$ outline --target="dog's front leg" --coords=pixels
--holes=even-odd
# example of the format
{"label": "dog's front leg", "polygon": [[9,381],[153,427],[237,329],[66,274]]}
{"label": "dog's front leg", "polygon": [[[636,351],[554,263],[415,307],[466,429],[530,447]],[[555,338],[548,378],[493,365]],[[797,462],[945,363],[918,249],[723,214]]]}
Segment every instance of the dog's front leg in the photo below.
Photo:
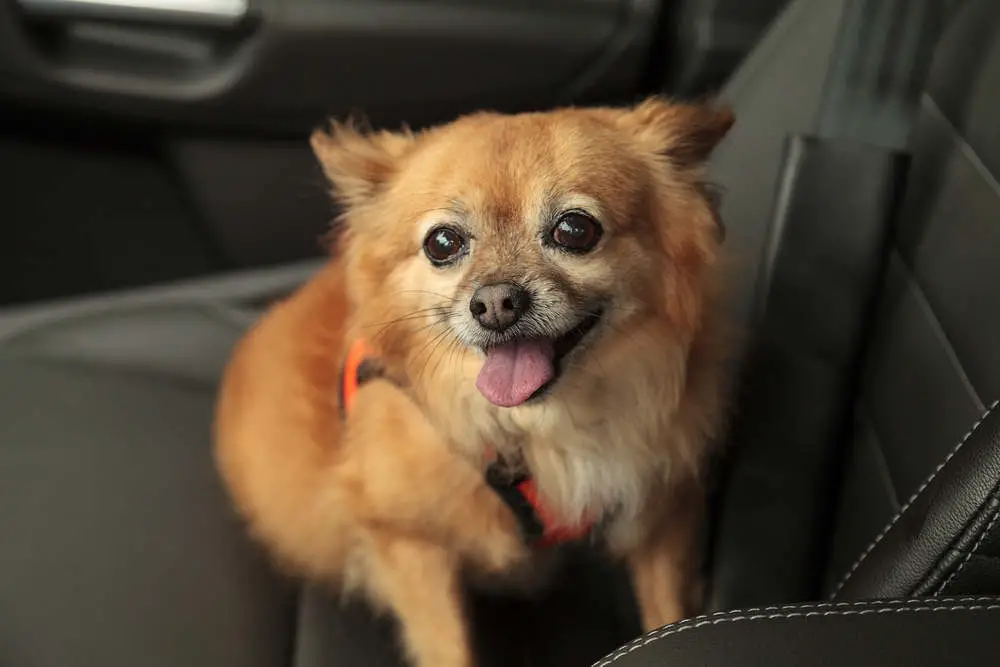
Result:
{"label": "dog's front leg", "polygon": [[457,556],[444,547],[433,543],[390,534],[373,535],[369,585],[373,596],[393,611],[399,621],[405,649],[414,667],[471,667],[474,663],[463,605]]}
{"label": "dog's front leg", "polygon": [[665,511],[659,499],[656,509],[647,513],[647,537],[625,553],[640,610],[643,627],[647,632],[689,617],[698,612],[701,605],[702,584],[698,564],[698,540],[703,498],[696,485],[692,483],[673,493]]}
{"label": "dog's front leg", "polygon": [[359,391],[347,429],[348,464],[341,467],[340,474],[354,476],[353,486],[359,490],[356,510],[362,523],[374,529],[408,535],[443,545],[490,571],[504,571],[516,564],[528,554],[513,513],[486,483],[482,472],[455,454],[414,402],[401,390],[387,381],[372,381]]}

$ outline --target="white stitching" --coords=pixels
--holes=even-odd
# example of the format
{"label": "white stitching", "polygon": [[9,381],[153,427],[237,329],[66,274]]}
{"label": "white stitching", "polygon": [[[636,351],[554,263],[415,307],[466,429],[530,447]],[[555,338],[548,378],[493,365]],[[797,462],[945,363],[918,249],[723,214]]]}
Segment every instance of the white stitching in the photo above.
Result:
{"label": "white stitching", "polygon": [[828,598],[833,600],[843,587],[850,579],[867,557],[888,533],[899,519],[933,481],[940,472],[964,445],[996,407],[1000,404],[1000,399],[993,402],[990,406],[972,426],[962,438],[957,445],[936,468],[907,501],[892,519],[862,553],[843,577]]}
{"label": "white stitching", "polygon": [[834,599],[869,555],[888,533],[900,518],[918,498],[933,481],[940,472],[959,451],[979,427],[1000,403],[1000,399],[993,402],[990,406],[972,426],[955,447],[935,469],[931,474],[910,497],[891,520],[862,553],[847,572],[841,579],[828,598]]}
{"label": "white stitching", "polygon": [[[608,667],[633,652],[669,636],[698,628],[726,623],[764,620],[840,616],[859,616],[875,614],[897,613],[975,611],[989,611],[1000,610],[1000,604],[983,605],[885,606],[866,609],[819,611],[808,611],[773,614],[746,614],[713,619],[706,619],[695,623],[678,626],[669,626],[644,636],[620,649],[592,667]],[[994,602],[999,598],[988,598]]]}
{"label": "white stitching", "polygon": [[[685,625],[703,620],[750,613],[765,613],[785,611],[793,611],[807,606],[812,609],[829,609],[867,607],[874,605],[898,605],[911,604],[919,600],[900,598],[896,599],[866,600],[837,602],[812,602],[742,608],[731,610],[715,612],[694,617],[674,623],[670,627]],[[989,595],[980,595],[976,596],[954,597],[949,598],[949,602],[968,603],[976,603],[993,601],[999,599],[995,596]]]}
{"label": "white stitching", "polygon": [[[724,618],[728,616],[800,610],[804,608],[815,609],[829,609],[864,608],[874,606],[906,605],[924,601],[921,599],[905,598],[864,600],[844,602],[819,602],[799,603],[735,609],[697,616],[674,623],[663,627],[676,627],[696,623],[706,619]],[[998,601],[999,597],[992,595],[976,595],[978,596],[947,597],[947,602],[967,604]]]}
{"label": "white stitching", "polygon": [[934,595],[942,594],[964,568],[981,546],[986,538],[991,532],[1000,517],[1000,505],[997,506],[990,521],[973,546],[956,569],[949,576],[937,590]]}
{"label": "white stitching", "polygon": [[[910,606],[914,601],[900,600],[880,600],[882,601],[827,602],[804,606],[794,605],[784,605],[752,608],[728,612],[719,612],[666,626],[641,637],[619,649],[592,667],[608,667],[626,655],[668,636],[710,625],[732,622],[823,616],[844,616],[899,612],[1000,610],[1000,605]],[[984,412],[941,463],[905,503],[893,518],[865,550],[840,581],[830,596],[831,600],[835,597],[874,548],[878,545],[899,519],[964,445],[1000,403],[998,399]],[[998,597],[981,597],[956,598],[950,601],[965,604],[998,600]],[[981,545],[982,536],[967,558]],[[999,510],[990,525],[1000,516]],[[796,613],[796,609],[810,609]]]}
{"label": "white stitching", "polygon": [[818,605],[807,605],[796,607],[802,611],[785,613],[763,614],[749,613],[753,610],[741,610],[738,614],[728,615],[718,618],[705,617],[701,620],[696,619],[680,624],[670,625],[643,636],[619,649],[592,667],[608,667],[633,652],[667,637],[690,630],[727,623],[767,620],[839,616],[859,616],[876,614],[897,613],[977,611],[991,611],[1000,610],[1000,604],[953,604],[957,602],[963,603],[968,600],[984,602],[988,601],[996,603],[1000,598],[994,597],[954,599],[947,604],[913,606],[913,603],[920,603],[924,600],[894,601],[874,601],[856,605],[869,607],[862,609],[833,610],[821,611],[817,610]]}
{"label": "white stitching", "polygon": [[[705,625],[707,621],[737,617],[754,614],[781,612],[792,612],[807,608],[812,610],[869,608],[874,606],[883,607],[910,605],[925,602],[921,599],[913,599],[899,598],[897,599],[865,600],[846,602],[820,602],[791,604],[744,608],[716,612],[687,619],[663,627],[641,636],[617,650],[621,652],[634,644],[639,644],[651,634],[661,633],[667,630],[695,625]],[[972,604],[976,603],[995,602],[1000,598],[990,595],[980,595],[978,596],[952,597],[946,599],[948,603]],[[944,600],[938,600],[939,604],[944,604]],[[604,667],[602,664],[595,667]]]}

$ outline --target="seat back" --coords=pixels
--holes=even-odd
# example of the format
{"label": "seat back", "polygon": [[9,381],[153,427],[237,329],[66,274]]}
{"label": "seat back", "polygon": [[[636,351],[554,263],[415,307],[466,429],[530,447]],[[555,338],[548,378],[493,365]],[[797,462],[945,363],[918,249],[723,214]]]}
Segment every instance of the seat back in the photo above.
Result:
{"label": "seat back", "polygon": [[1000,189],[1000,128],[996,110],[1000,100],[1000,4],[990,0],[972,0],[960,11],[938,48],[913,141],[913,160],[885,282],[882,289],[854,413],[853,434],[847,446],[845,467],[833,526],[830,554],[824,577],[824,588],[831,591],[890,519],[923,484],[1000,392]]}
{"label": "seat back", "polygon": [[[1000,392],[1000,350],[989,343],[1000,330],[1000,313],[991,307],[1000,298],[1000,190],[993,175],[1000,166],[1000,135],[993,106],[1000,98],[1000,5],[990,0],[971,0],[943,4],[940,19],[952,21],[935,54],[930,81],[911,142],[913,157],[865,350],[856,396],[846,399],[847,433],[818,449],[813,441],[765,437],[768,431],[780,435],[786,416],[773,409],[750,417],[765,422],[755,442],[739,442],[730,459],[715,523],[716,537],[712,549],[713,609],[812,599],[835,588],[840,578]],[[836,26],[847,2],[793,3],[729,84],[725,94],[737,109],[738,123],[729,141],[717,152],[713,173],[724,190],[723,209],[737,273],[759,274],[758,262],[770,260],[762,251],[780,177],[781,151],[787,134],[815,132],[825,72],[834,49]],[[756,293],[751,280],[738,285],[735,309],[749,326]]]}

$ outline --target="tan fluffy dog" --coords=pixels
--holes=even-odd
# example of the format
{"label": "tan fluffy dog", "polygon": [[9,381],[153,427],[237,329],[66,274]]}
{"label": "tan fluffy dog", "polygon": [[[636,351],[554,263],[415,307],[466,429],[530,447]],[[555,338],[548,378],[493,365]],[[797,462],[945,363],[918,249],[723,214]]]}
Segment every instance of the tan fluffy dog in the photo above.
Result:
{"label": "tan fluffy dog", "polygon": [[[729,111],[653,99],[628,109],[570,109],[522,115],[477,114],[421,133],[362,133],[346,125],[313,135],[313,147],[344,209],[335,259],[300,291],[272,309],[241,342],[226,372],[217,415],[217,461],[239,510],[280,563],[296,573],[362,592],[396,615],[412,662],[421,667],[467,667],[474,662],[462,609],[461,574],[469,569],[497,576],[529,568],[541,550],[528,546],[512,509],[483,479],[490,458],[518,461],[532,478],[547,510],[562,525],[591,524],[610,553],[626,560],[632,575],[647,629],[681,619],[698,603],[693,548],[701,505],[698,472],[721,411],[720,350],[708,297],[716,275],[717,223],[702,182],[704,161],[733,122]],[[338,405],[345,353],[354,341],[366,340],[383,376],[361,385],[345,418]]]}

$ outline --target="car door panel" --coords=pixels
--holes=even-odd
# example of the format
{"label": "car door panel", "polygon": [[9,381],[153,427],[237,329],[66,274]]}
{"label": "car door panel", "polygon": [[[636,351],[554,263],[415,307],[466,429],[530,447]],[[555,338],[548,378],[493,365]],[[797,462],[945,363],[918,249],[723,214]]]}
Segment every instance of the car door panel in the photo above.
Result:
{"label": "car door panel", "polygon": [[[0,304],[148,283],[241,267],[273,264],[321,254],[323,235],[334,211],[306,143],[307,134],[330,116],[362,115],[376,126],[424,126],[479,108],[514,111],[574,103],[628,102],[641,93],[661,11],[656,0],[8,0],[0,3],[0,108],[5,118],[0,137],[9,165],[28,159],[34,167],[0,183],[0,192],[11,205],[6,225],[24,228],[0,252]],[[75,173],[74,189],[85,196],[46,197],[54,180]],[[25,232],[28,226],[77,239],[75,246],[46,241],[44,234]],[[100,155],[101,169],[79,169],[81,161]],[[136,204],[103,204],[109,197]]]}
{"label": "car door panel", "polygon": [[[94,109],[164,121],[288,132],[314,122],[323,114],[341,114],[359,109],[387,121],[407,119],[415,111],[425,121],[484,106],[541,106],[625,94],[635,90],[655,27],[656,5],[646,0],[449,1],[445,0],[256,0],[244,18],[231,25],[206,24],[200,17],[136,18],[134,9],[121,13],[128,19],[103,17],[91,9],[73,11],[74,4],[90,7],[99,0],[18,0],[19,6],[0,5],[0,67],[0,97],[15,95],[21,103]],[[194,0],[145,0],[183,4]],[[213,0],[222,6],[237,0]]]}

